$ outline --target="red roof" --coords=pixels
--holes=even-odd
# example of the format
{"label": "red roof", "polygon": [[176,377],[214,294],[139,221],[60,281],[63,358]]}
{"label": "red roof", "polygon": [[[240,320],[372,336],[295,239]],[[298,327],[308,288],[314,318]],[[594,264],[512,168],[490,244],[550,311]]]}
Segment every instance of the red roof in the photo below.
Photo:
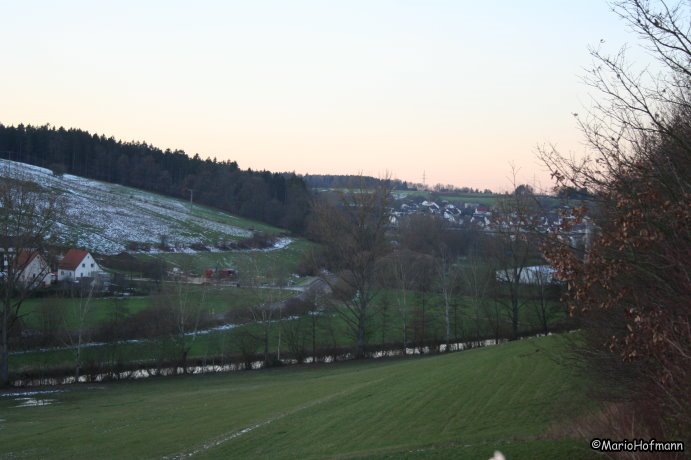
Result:
{"label": "red roof", "polygon": [[65,254],[63,258],[59,264],[59,269],[75,271],[84,258],[89,254],[88,251],[79,249],[69,249]]}
{"label": "red roof", "polygon": [[23,271],[31,262],[35,257],[39,255],[37,251],[31,250],[21,250],[17,256],[14,261],[14,266]]}

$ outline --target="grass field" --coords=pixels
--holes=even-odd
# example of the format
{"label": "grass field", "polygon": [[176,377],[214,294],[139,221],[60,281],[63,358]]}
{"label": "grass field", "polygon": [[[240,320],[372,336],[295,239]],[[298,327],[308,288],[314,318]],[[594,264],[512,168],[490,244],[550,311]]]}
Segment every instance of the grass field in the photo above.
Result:
{"label": "grass field", "polygon": [[[162,337],[157,339],[134,343],[83,349],[83,361],[94,363],[107,362],[115,356],[123,362],[153,362],[178,359],[177,350],[173,343],[176,337]],[[438,294],[427,295],[424,321],[420,311],[421,293],[409,293],[409,303],[407,337],[409,346],[417,344],[422,340],[443,342],[445,335],[445,326],[442,300]],[[402,343],[403,323],[392,292],[384,292],[373,304],[367,330],[367,343],[371,346],[387,347],[392,343]],[[237,356],[242,353],[238,341],[238,333],[248,332],[257,337],[263,335],[258,324],[248,324],[232,329],[197,336],[192,342],[188,357],[214,361],[220,357]],[[296,292],[265,289],[222,288],[210,286],[205,295],[204,309],[210,312],[219,313],[256,304],[269,298],[274,301],[292,296]],[[494,337],[494,322],[483,315],[476,325],[473,311],[467,298],[459,297],[453,299],[458,308],[450,314],[452,341],[473,341],[478,331],[481,336]],[[312,318],[307,316],[278,323],[280,313],[275,311],[269,333],[270,351],[275,353],[279,346],[279,336],[283,336],[283,354],[293,351],[288,336],[302,337],[306,353],[311,355],[312,331]],[[13,355],[9,366],[15,372],[73,366],[75,354],[74,350],[36,351]],[[351,347],[355,341],[353,335],[340,315],[333,313],[316,319],[315,342],[318,348]],[[112,317],[115,308],[127,308],[127,315],[153,306],[154,298],[131,298],[127,299],[101,299],[95,303],[88,319],[90,325],[95,325]],[[532,304],[528,304],[521,313],[520,332],[540,329]],[[27,319],[30,324],[37,326],[41,319],[39,306],[30,304]],[[554,303],[549,316],[551,325],[566,317],[560,304]],[[499,325],[503,334],[510,334],[510,323],[502,311]],[[54,299],[72,308],[76,307],[77,299]],[[255,352],[261,352],[261,341],[255,341]],[[67,314],[66,319],[76,321],[76,316]],[[384,304],[389,305],[387,310],[381,309]]]}
{"label": "grass field", "polygon": [[253,274],[274,278],[278,276],[286,276],[295,272],[300,261],[306,251],[317,245],[305,239],[296,238],[286,247],[281,249],[269,251],[250,251],[200,252],[192,254],[179,253],[139,254],[135,255],[145,260],[152,258],[159,258],[174,266],[180,267],[187,271],[195,271],[200,274],[205,268],[234,268],[240,271],[240,278]]}
{"label": "grass field", "polygon": [[561,365],[567,340],[562,335],[509,343],[505,345],[419,359],[354,362],[325,366],[305,367],[216,375],[179,377],[113,384],[64,387],[60,393],[31,396],[52,404],[32,407],[19,407],[24,400],[0,396],[0,458],[177,458],[192,455],[202,458],[489,458],[497,448],[511,459],[558,458],[594,458],[585,439],[552,439],[548,434],[551,427],[561,426],[593,407],[585,395],[585,384]]}
{"label": "grass field", "polygon": [[[265,301],[278,301],[295,295],[295,291],[276,289],[255,289],[220,285],[212,286],[193,286],[185,287],[187,296],[199,302],[200,310],[214,315],[259,304]],[[77,313],[80,302],[86,302],[77,298],[32,298],[26,300],[22,308],[23,319],[27,326],[39,329],[49,309],[60,313],[58,326],[70,329],[77,327],[79,319]],[[154,306],[157,301],[156,294],[149,296],[136,297],[94,298],[89,301],[88,313],[85,317],[85,326],[90,327],[109,320],[113,317],[114,309],[118,308],[123,315],[128,316]],[[167,288],[164,282],[163,289]]]}
{"label": "grass field", "polygon": [[[454,192],[440,193],[425,191],[394,191],[393,193],[396,199],[402,199],[416,197],[422,197],[426,199],[436,201],[445,200],[456,205],[464,203],[476,203],[490,207],[496,206],[501,200],[506,198],[508,195],[498,194],[482,194]],[[578,204],[577,200],[566,201],[555,196],[543,195],[539,195],[538,198],[541,205],[545,209],[566,204],[573,205]]]}
{"label": "grass field", "polygon": [[463,203],[478,203],[487,206],[493,206],[496,204],[497,200],[504,196],[500,194],[489,194],[459,193],[435,193],[427,191],[394,191],[394,196],[398,199],[409,197],[423,197],[427,199],[436,199],[449,201],[449,202],[454,204]]}

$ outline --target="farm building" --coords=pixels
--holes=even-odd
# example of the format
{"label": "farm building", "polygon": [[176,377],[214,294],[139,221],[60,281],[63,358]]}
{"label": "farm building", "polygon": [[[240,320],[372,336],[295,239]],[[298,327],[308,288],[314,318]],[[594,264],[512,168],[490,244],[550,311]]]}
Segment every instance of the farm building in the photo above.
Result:
{"label": "farm building", "polygon": [[49,286],[51,283],[51,271],[49,266],[45,259],[35,250],[21,250],[13,262],[15,264],[15,268],[19,274],[17,278],[20,284],[33,289],[33,288],[43,286]]}
{"label": "farm building", "polygon": [[58,281],[82,278],[94,276],[102,270],[88,251],[79,249],[69,249],[59,263],[58,268]]}

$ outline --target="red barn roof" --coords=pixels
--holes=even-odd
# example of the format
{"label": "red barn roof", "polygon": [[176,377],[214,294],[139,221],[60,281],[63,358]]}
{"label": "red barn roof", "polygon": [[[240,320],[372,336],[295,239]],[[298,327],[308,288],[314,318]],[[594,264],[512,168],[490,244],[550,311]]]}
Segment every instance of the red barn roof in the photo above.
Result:
{"label": "red barn roof", "polygon": [[65,254],[63,258],[59,264],[59,269],[75,271],[79,265],[85,257],[89,254],[88,251],[79,249],[69,249]]}

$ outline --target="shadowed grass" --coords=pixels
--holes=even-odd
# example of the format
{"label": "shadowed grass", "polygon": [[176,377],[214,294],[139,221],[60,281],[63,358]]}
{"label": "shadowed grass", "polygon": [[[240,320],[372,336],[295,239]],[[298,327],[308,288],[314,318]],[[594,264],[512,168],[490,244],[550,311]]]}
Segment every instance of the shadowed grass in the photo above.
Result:
{"label": "shadowed grass", "polygon": [[567,342],[564,337],[553,336],[510,343],[505,345],[428,358],[377,362],[352,362],[329,366],[306,367],[231,374],[173,378],[95,386],[73,386],[60,393],[35,397],[56,400],[49,406],[18,408],[16,399],[0,398],[0,455],[7,458],[38,457],[62,458],[87,457],[157,457],[191,453],[203,458],[369,458],[489,458],[497,447],[511,458],[589,458],[588,441],[539,439],[551,424],[577,417],[591,406],[585,395],[585,385],[559,363]]}

